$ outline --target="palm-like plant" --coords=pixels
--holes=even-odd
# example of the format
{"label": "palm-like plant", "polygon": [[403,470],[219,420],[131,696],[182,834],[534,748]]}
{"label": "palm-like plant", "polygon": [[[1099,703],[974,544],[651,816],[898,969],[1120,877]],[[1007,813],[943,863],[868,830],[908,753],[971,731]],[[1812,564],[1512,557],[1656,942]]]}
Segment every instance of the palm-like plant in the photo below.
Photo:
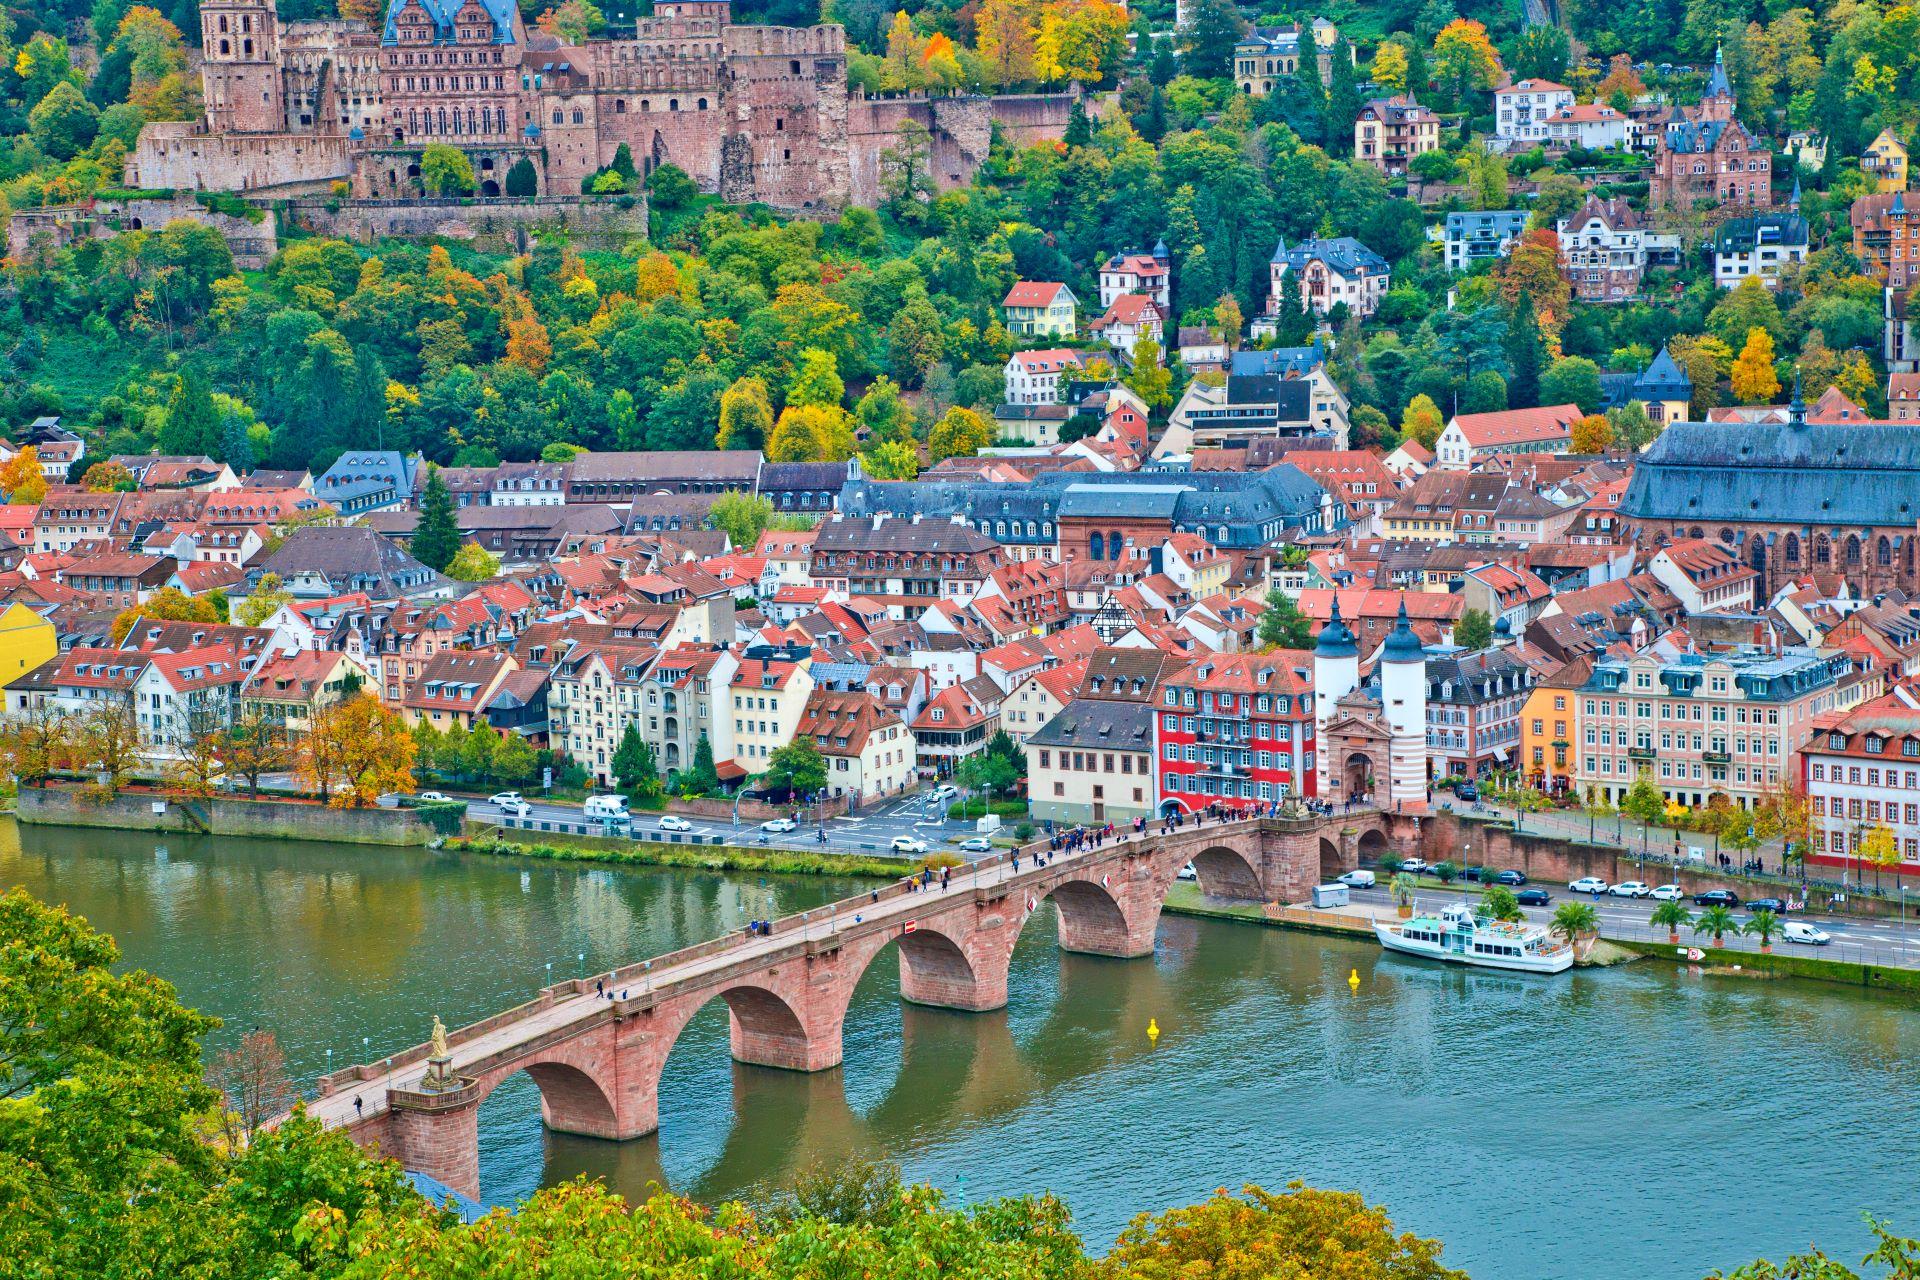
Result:
{"label": "palm-like plant", "polygon": [[1781,921],[1771,910],[1761,909],[1755,911],[1742,928],[1743,932],[1759,939],[1761,952],[1766,953],[1771,952],[1772,937],[1781,930]]}
{"label": "palm-like plant", "polygon": [[1563,902],[1556,910],[1550,926],[1551,931],[1564,939],[1569,945],[1577,948],[1580,941],[1598,935],[1599,916],[1591,904],[1579,902]]}
{"label": "palm-like plant", "polygon": [[1722,947],[1724,936],[1728,933],[1740,933],[1740,924],[1728,908],[1717,905],[1706,908],[1692,925],[1694,934],[1710,933],[1714,948]]}
{"label": "palm-like plant", "polygon": [[1417,889],[1417,882],[1414,876],[1407,872],[1402,871],[1394,875],[1389,885],[1390,891],[1403,917],[1410,914]]}
{"label": "palm-like plant", "polygon": [[1669,929],[1670,943],[1678,944],[1680,928],[1690,923],[1693,915],[1682,902],[1675,900],[1667,900],[1659,903],[1651,913],[1650,922],[1657,926],[1664,925]]}

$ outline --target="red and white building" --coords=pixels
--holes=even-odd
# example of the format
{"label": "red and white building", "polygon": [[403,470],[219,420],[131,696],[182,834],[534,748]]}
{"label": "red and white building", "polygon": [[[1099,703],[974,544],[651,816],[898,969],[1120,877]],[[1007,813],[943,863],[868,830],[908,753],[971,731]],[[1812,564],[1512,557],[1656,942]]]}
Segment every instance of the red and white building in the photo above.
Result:
{"label": "red and white building", "polygon": [[1115,254],[1102,264],[1100,271],[1100,306],[1109,309],[1117,298],[1128,293],[1142,294],[1152,298],[1163,313],[1171,310],[1170,285],[1170,260],[1163,243],[1147,254]]}
{"label": "red and white building", "polygon": [[1893,693],[1843,713],[1821,718],[1801,753],[1802,780],[1810,808],[1811,862],[1866,871],[1858,852],[1874,829],[1883,825],[1891,831],[1904,870],[1920,864],[1920,700],[1901,688]]}
{"label": "red and white building", "polygon": [[1160,813],[1200,811],[1215,803],[1249,810],[1292,796],[1316,796],[1316,746],[1311,654],[1280,650],[1262,654],[1210,655],[1165,679],[1155,703],[1154,741]]}

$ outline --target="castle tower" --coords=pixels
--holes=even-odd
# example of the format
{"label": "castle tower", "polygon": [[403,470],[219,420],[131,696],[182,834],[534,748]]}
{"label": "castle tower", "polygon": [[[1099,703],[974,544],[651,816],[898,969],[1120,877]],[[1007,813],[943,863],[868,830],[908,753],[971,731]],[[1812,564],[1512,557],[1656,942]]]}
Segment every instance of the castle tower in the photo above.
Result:
{"label": "castle tower", "polygon": [[1403,598],[1395,624],[1381,648],[1380,669],[1382,710],[1391,736],[1388,800],[1396,804],[1425,804],[1428,778],[1426,730],[1427,689],[1424,647],[1411,628]]}
{"label": "castle tower", "polygon": [[1732,120],[1736,104],[1734,95],[1724,64],[1723,51],[1717,47],[1715,61],[1695,118],[1703,122],[1712,121],[1728,122]]}
{"label": "castle tower", "polygon": [[1317,638],[1313,659],[1313,677],[1316,741],[1316,770],[1319,796],[1329,796],[1333,770],[1339,766],[1331,761],[1325,732],[1339,702],[1357,687],[1359,680],[1358,648],[1353,634],[1343,621],[1336,591],[1330,619]]}
{"label": "castle tower", "polygon": [[204,0],[201,9],[203,41],[203,85],[207,123],[214,133],[272,133],[286,130],[282,79],[277,38],[277,11],[273,0]]}

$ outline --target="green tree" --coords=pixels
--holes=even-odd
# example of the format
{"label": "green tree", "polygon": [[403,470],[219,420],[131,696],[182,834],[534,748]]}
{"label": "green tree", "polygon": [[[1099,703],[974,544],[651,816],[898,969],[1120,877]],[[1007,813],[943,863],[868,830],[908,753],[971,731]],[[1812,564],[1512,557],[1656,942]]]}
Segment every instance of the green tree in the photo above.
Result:
{"label": "green tree", "polygon": [[1574,901],[1560,903],[1553,916],[1550,928],[1551,932],[1561,937],[1571,946],[1577,947],[1581,941],[1597,936],[1599,924],[1598,913],[1590,903]]}
{"label": "green tree", "polygon": [[817,349],[809,349],[802,352],[799,366],[787,386],[786,401],[788,406],[838,407],[845,396],[845,385],[838,372],[836,359],[831,352]]}
{"label": "green tree", "polygon": [[1246,30],[1246,23],[1237,5],[1230,0],[1200,0],[1190,11],[1182,53],[1182,63],[1186,74],[1205,79],[1230,76],[1234,48]]}
{"label": "green tree", "polygon": [[427,194],[445,197],[470,195],[475,189],[475,176],[471,161],[465,152],[456,147],[440,143],[432,143],[425,146],[420,160],[421,180]]}
{"label": "green tree", "polygon": [[1163,364],[1160,344],[1143,332],[1135,342],[1132,354],[1132,365],[1125,380],[1127,384],[1151,410],[1165,409],[1172,404],[1171,386],[1172,382],[1171,372]]}
{"label": "green tree", "polygon": [[416,560],[432,569],[444,571],[457,554],[462,540],[456,522],[454,502],[438,468],[431,468],[420,499],[420,516],[409,546],[410,552]]}
{"label": "green tree", "polygon": [[1476,909],[1476,915],[1490,920],[1518,922],[1525,918],[1513,890],[1504,885],[1495,884],[1485,891]]}
{"label": "green tree", "polygon": [[489,581],[499,575],[500,561],[476,542],[464,542],[443,570],[449,577],[459,581],[473,583]]}
{"label": "green tree", "polygon": [[1265,608],[1259,618],[1257,633],[1263,647],[1299,650],[1310,648],[1312,642],[1312,621],[1300,612],[1292,599],[1284,593],[1276,589],[1269,592],[1265,601]]}
{"label": "green tree", "polygon": [[679,778],[679,785],[682,790],[698,795],[712,794],[720,790],[720,785],[711,744],[704,730],[697,740],[690,766]]}
{"label": "green tree", "polygon": [[231,621],[238,625],[252,627],[258,626],[285,604],[293,600],[292,592],[286,590],[278,573],[266,572],[261,577],[251,593],[233,606],[230,612]]}
{"label": "green tree", "polygon": [[1309,1277],[1339,1277],[1349,1280],[1466,1280],[1466,1273],[1442,1265],[1440,1243],[1396,1230],[1387,1214],[1355,1193],[1320,1191],[1294,1183],[1278,1195],[1249,1184],[1236,1195],[1220,1189],[1203,1204],[1137,1216],[1121,1234],[1097,1274],[1117,1280],[1305,1280]]}
{"label": "green tree", "polygon": [[717,497],[708,511],[708,527],[724,531],[735,549],[750,549],[756,545],[762,532],[767,528],[774,515],[773,503],[768,497],[730,489]]}
{"label": "green tree", "polygon": [[745,376],[736,380],[721,396],[719,406],[719,422],[715,442],[717,448],[748,450],[763,447],[773,424],[773,418],[767,385],[759,376]]}
{"label": "green tree", "polygon": [[538,195],[538,180],[535,168],[527,157],[523,156],[512,165],[506,176],[504,190],[506,196],[514,198],[530,198]]}
{"label": "green tree", "polygon": [[875,479],[882,480],[907,481],[916,478],[920,470],[918,450],[913,444],[897,441],[880,441],[861,454],[862,467],[865,473]]}
{"label": "green tree", "polygon": [[1741,924],[1730,910],[1724,906],[1714,905],[1703,909],[1691,927],[1696,935],[1711,934],[1713,947],[1723,947],[1725,934],[1741,932]]}
{"label": "green tree", "polygon": [[1650,828],[1664,817],[1666,812],[1666,801],[1647,770],[1642,769],[1622,799],[1619,808],[1621,812],[1640,821],[1645,827]]}
{"label": "green tree", "polygon": [[1598,366],[1590,359],[1575,356],[1556,359],[1540,377],[1539,397],[1542,404],[1551,405],[1571,403],[1579,407],[1583,415],[1599,412],[1601,394]]}
{"label": "green tree", "polygon": [[763,776],[763,783],[769,790],[785,792],[792,797],[813,796],[824,791],[827,778],[825,761],[810,738],[801,737],[776,749],[768,759],[768,764]]}
{"label": "green tree", "polygon": [[1773,938],[1781,930],[1781,921],[1775,913],[1766,909],[1755,910],[1741,928],[1742,932],[1758,939],[1761,952],[1770,952]]}
{"label": "green tree", "polygon": [[1509,369],[1507,388],[1509,406],[1521,408],[1534,407],[1541,403],[1540,376],[1546,360],[1547,350],[1531,294],[1523,290],[1518,296],[1510,315],[1504,349]]}
{"label": "green tree", "polygon": [[165,454],[190,456],[209,455],[218,449],[221,417],[214,404],[206,376],[197,365],[188,365],[169,399],[158,437],[160,451]]}
{"label": "green tree", "polygon": [[1684,902],[1677,900],[1666,900],[1657,904],[1651,913],[1650,921],[1653,925],[1666,927],[1669,931],[1669,943],[1677,944],[1679,940],[1679,929],[1690,924],[1692,920],[1692,914]]}
{"label": "green tree", "polygon": [[636,723],[629,721],[623,732],[612,761],[612,769],[616,780],[626,795],[650,800],[659,796],[663,789],[652,747],[640,736]]}
{"label": "green tree", "polygon": [[1469,608],[1464,611],[1454,629],[1454,642],[1468,650],[1480,650],[1489,646],[1493,639],[1492,619],[1484,610]]}
{"label": "green tree", "polygon": [[71,81],[61,80],[33,108],[28,116],[29,131],[35,145],[47,155],[57,160],[69,160],[80,154],[93,141],[99,125],[99,111]]}

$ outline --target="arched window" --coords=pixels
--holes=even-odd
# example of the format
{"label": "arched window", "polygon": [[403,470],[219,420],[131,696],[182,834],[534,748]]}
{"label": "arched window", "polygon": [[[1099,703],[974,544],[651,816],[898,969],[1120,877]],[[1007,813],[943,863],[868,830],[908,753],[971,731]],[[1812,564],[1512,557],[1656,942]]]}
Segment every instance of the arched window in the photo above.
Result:
{"label": "arched window", "polygon": [[1089,535],[1089,558],[1098,561],[1105,559],[1104,548],[1104,540],[1101,532],[1095,531]]}
{"label": "arched window", "polygon": [[1800,542],[1797,535],[1791,532],[1786,535],[1784,546],[1785,557],[1788,564],[1797,566],[1800,561],[1801,553]]}
{"label": "arched window", "polygon": [[1876,548],[1876,563],[1882,567],[1891,567],[1893,563],[1893,554],[1891,542],[1884,534],[1878,540]]}

